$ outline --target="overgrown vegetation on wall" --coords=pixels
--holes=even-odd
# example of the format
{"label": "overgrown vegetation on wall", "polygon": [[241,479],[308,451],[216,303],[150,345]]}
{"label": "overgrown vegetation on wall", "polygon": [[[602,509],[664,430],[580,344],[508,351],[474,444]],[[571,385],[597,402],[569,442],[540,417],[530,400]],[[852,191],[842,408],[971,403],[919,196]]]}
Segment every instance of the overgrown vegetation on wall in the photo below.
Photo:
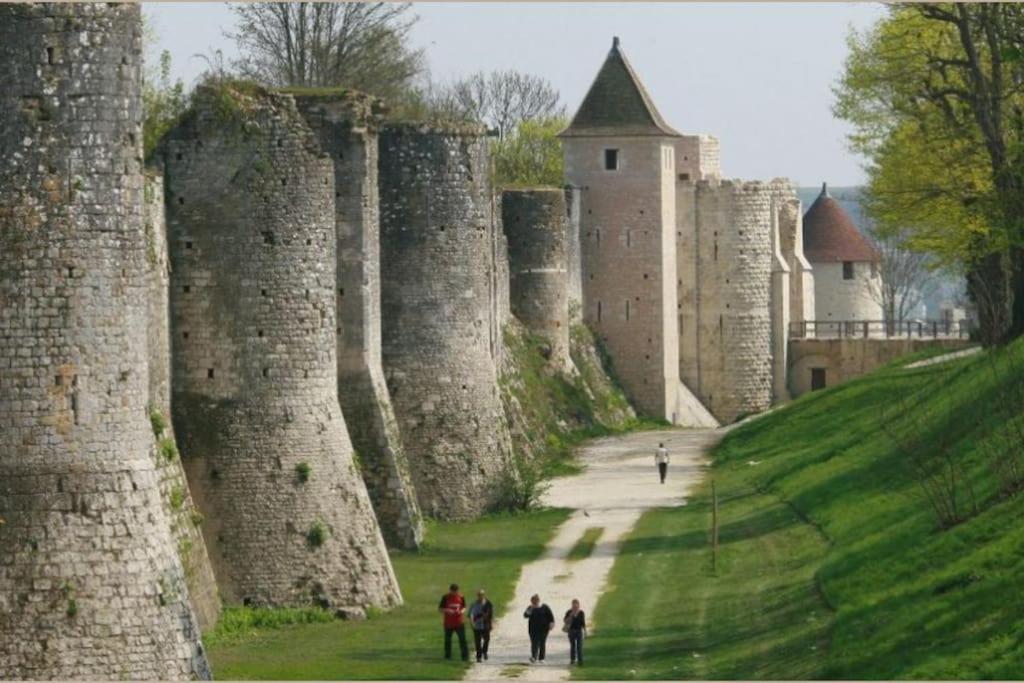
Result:
{"label": "overgrown vegetation on wall", "polygon": [[544,339],[532,335],[514,319],[504,330],[505,353],[500,382],[501,395],[512,435],[516,467],[503,482],[497,507],[506,510],[520,510],[532,507],[543,492],[545,478],[579,471],[573,457],[575,447],[586,439],[622,432],[643,426],[611,374],[608,357],[601,352],[590,330],[581,324],[574,324],[570,336],[570,351],[577,373],[571,377],[550,361],[550,347]]}

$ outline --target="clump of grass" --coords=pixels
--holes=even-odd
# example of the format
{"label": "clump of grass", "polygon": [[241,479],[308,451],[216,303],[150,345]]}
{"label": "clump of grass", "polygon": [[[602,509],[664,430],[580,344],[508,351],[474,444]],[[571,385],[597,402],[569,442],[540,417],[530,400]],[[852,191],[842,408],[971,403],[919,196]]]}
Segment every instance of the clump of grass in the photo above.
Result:
{"label": "clump of grass", "polygon": [[179,485],[175,485],[170,492],[169,501],[173,510],[181,510],[185,500],[185,493],[183,487]]}
{"label": "clump of grass", "polygon": [[158,443],[158,447],[161,454],[168,462],[175,460],[179,454],[177,447],[173,439],[169,437],[164,437]]}
{"label": "clump of grass", "polygon": [[197,527],[201,526],[205,519],[203,515],[197,510],[193,510],[190,516],[190,520],[193,526]]}
{"label": "clump of grass", "polygon": [[321,521],[317,519],[311,526],[307,532],[306,537],[307,544],[312,548],[317,548],[323,545],[328,537],[329,532],[325,524]]}
{"label": "clump of grass", "polygon": [[586,529],[582,535],[573,546],[567,556],[567,560],[576,561],[588,558],[592,553],[604,531],[604,527],[592,527]]}
{"label": "clump of grass", "polygon": [[336,620],[333,612],[318,607],[280,608],[225,607],[216,626],[212,631],[203,633],[203,640],[209,646],[219,646],[247,639],[258,629],[275,629],[298,624],[326,623]]}
{"label": "clump of grass", "polygon": [[167,423],[162,413],[157,408],[151,408],[149,414],[150,423],[154,436],[158,439],[162,437],[167,427]]}
{"label": "clump of grass", "polygon": [[305,462],[299,462],[295,467],[296,477],[300,483],[306,483],[309,479],[311,475],[311,466]]}

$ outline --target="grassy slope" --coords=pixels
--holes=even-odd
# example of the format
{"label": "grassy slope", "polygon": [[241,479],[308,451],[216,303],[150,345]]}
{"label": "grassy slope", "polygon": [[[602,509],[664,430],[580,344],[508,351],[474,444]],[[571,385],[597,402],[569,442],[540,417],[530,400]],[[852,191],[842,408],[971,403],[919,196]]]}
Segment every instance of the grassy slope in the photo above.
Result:
{"label": "grassy slope", "polygon": [[[996,378],[985,356],[910,371],[892,366],[847,384],[799,399],[793,405],[734,430],[715,451],[713,473],[720,497],[721,549],[717,575],[710,569],[708,486],[685,509],[652,511],[641,522],[613,570],[614,591],[601,600],[594,618],[599,630],[589,646],[588,668],[575,673],[586,678],[1019,678],[1024,669],[1024,591],[1024,493],[1007,500],[996,495],[996,483],[978,445],[1001,418],[991,407],[999,400],[998,384],[1024,381],[1024,341],[1011,349],[1019,372]],[[895,446],[880,430],[882,409],[910,391],[920,403],[916,414],[925,449],[933,449],[940,439],[952,437],[956,454],[966,463],[980,502],[980,512],[948,531],[937,531],[935,520]]]}
{"label": "grassy slope", "polygon": [[335,621],[257,630],[247,634],[216,634],[208,651],[217,679],[454,679],[462,677],[464,665],[458,661],[458,646],[454,643],[455,661],[444,662],[438,600],[453,580],[460,584],[467,596],[483,585],[499,612],[511,597],[521,565],[538,556],[554,530],[567,516],[566,510],[547,510],[515,516],[499,516],[468,523],[440,523],[429,526],[425,548],[417,553],[394,553],[393,560],[406,604],[386,614],[374,615],[366,622]]}
{"label": "grassy slope", "polygon": [[586,439],[661,425],[637,418],[611,372],[610,361],[600,350],[591,332],[583,324],[573,324],[570,335],[572,360],[579,373],[574,377],[568,377],[556,371],[539,350],[546,346],[543,340],[530,334],[518,323],[512,322],[504,330],[504,339],[507,356],[502,372],[501,384],[502,396],[518,454],[539,465],[544,477],[577,473],[580,469],[574,458],[575,447]]}

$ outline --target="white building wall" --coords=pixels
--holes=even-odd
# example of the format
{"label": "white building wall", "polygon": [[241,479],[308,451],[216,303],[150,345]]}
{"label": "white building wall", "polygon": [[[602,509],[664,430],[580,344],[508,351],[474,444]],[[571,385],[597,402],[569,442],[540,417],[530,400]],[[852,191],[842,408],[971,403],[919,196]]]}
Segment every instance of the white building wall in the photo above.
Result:
{"label": "white building wall", "polygon": [[843,262],[814,262],[812,265],[814,272],[815,321],[879,321],[883,319],[882,307],[872,295],[872,291],[880,285],[880,276],[869,262],[854,262],[854,278],[850,280],[843,280]]}

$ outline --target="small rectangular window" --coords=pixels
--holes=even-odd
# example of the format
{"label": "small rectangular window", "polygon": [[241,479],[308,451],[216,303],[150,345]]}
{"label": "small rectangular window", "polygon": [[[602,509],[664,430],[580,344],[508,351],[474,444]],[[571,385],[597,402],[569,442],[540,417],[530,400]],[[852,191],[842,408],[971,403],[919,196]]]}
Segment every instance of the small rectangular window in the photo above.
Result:
{"label": "small rectangular window", "polygon": [[826,368],[811,368],[811,390],[814,391],[823,389],[827,386],[826,377]]}
{"label": "small rectangular window", "polygon": [[605,170],[616,170],[619,168],[618,163],[618,149],[604,149]]}
{"label": "small rectangular window", "polygon": [[843,261],[843,280],[850,280],[854,279],[854,263],[849,261]]}

